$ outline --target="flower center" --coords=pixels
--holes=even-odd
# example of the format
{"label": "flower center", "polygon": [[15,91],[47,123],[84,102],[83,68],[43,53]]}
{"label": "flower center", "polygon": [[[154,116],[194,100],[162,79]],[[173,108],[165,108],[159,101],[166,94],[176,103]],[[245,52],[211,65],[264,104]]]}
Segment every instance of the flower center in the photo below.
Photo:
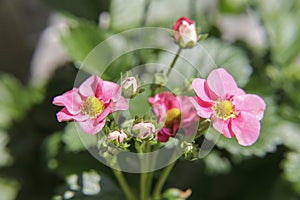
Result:
{"label": "flower center", "polygon": [[222,101],[216,101],[212,107],[212,109],[214,113],[215,116],[221,119],[226,120],[230,118],[232,118],[236,117],[236,113],[234,107],[230,101],[228,100],[224,100]]}
{"label": "flower center", "polygon": [[88,96],[86,100],[81,106],[81,112],[84,114],[89,115],[90,118],[95,118],[104,110],[104,106],[103,103],[94,96]]}
{"label": "flower center", "polygon": [[167,111],[165,124],[167,125],[167,126],[172,124],[175,120],[180,121],[181,117],[181,111],[177,108],[173,108],[171,109],[168,111]]}

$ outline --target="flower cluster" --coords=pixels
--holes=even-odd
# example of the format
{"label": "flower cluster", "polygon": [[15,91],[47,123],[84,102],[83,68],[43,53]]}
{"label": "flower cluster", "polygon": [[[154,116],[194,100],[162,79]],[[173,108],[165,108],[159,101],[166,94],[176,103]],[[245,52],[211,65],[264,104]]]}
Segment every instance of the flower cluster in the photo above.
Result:
{"label": "flower cluster", "polygon": [[[196,43],[207,36],[197,32],[195,23],[187,17],[182,17],[173,25],[174,40],[179,46],[178,51],[166,73],[160,71],[154,75],[150,87],[150,91],[145,92],[141,98],[137,97],[146,90],[140,81],[138,75],[134,76],[129,72],[125,77],[121,76],[120,84],[102,80],[99,76],[93,75],[86,79],[78,88],[74,88],[53,99],[53,104],[64,107],[57,114],[58,122],[69,121],[76,121],[85,133],[93,135],[101,132],[97,137],[97,146],[99,155],[106,160],[109,165],[116,169],[123,165],[120,150],[127,152],[135,151],[138,155],[139,170],[153,170],[160,161],[167,161],[170,165],[164,169],[154,188],[152,189],[153,171],[141,174],[140,185],[140,199],[150,199],[150,191],[154,191],[151,199],[187,199],[191,194],[191,190],[182,191],[173,187],[161,194],[162,188],[168,174],[173,165],[171,163],[177,152],[182,152],[179,156],[183,155],[185,159],[192,160],[199,158],[199,144],[202,138],[197,139],[211,126],[227,138],[235,137],[240,145],[247,146],[252,145],[258,139],[260,132],[260,121],[263,117],[266,105],[262,98],[253,94],[248,94],[237,85],[233,77],[223,67],[212,70],[206,79],[195,77],[186,87],[186,91],[175,88],[176,94],[164,89],[169,81],[169,76],[182,49],[195,47]],[[134,198],[134,192],[128,187],[125,179],[119,170],[114,172],[128,200]],[[141,103],[146,103],[145,108],[151,107],[143,114],[135,114],[132,119],[131,113],[121,111],[128,110],[135,110],[140,107]],[[123,156],[127,161],[132,162],[134,158]],[[161,153],[162,147],[166,147],[166,154]],[[136,101],[143,98],[144,102]],[[163,158],[159,155],[168,155]]]}
{"label": "flower cluster", "polygon": [[[225,69],[220,68],[212,71],[208,76],[206,80],[201,78],[195,78],[192,82],[192,87],[196,96],[177,96],[169,91],[161,91],[148,98],[148,102],[152,107],[153,111],[152,116],[135,120],[131,126],[125,130],[120,129],[116,122],[113,126],[110,120],[107,119],[111,113],[123,110],[128,110],[129,108],[126,98],[134,98],[142,91],[136,77],[129,76],[122,80],[121,85],[111,82],[102,80],[99,76],[93,75],[83,82],[79,88],[74,88],[61,95],[54,98],[53,103],[58,106],[63,106],[62,110],[57,113],[57,118],[59,122],[66,121],[75,121],[79,124],[83,131],[89,134],[94,134],[98,133],[106,126],[107,141],[114,141],[118,144],[135,137],[141,140],[155,140],[162,143],[168,142],[170,137],[175,137],[178,131],[184,132],[187,136],[191,136],[198,131],[199,122],[205,120],[211,123],[214,128],[228,138],[236,137],[239,143],[245,146],[252,145],[258,138],[260,131],[260,121],[263,117],[266,106],[264,102],[259,96],[251,94],[247,94],[241,89],[237,85],[234,79]],[[173,28],[175,41],[179,44],[181,48],[191,47],[196,44],[199,38],[194,22],[186,17],[182,17],[175,24]]]}
{"label": "flower cluster", "polygon": [[[161,142],[167,142],[170,137],[174,137],[179,129],[183,129],[187,135],[192,135],[196,130],[200,118],[210,119],[214,128],[228,138],[235,136],[240,144],[245,146],[253,144],[257,140],[260,130],[260,125],[259,121],[262,119],[266,106],[263,100],[259,96],[251,94],[246,94],[242,89],[238,88],[236,83],[231,75],[224,69],[220,68],[212,71],[208,76],[207,80],[199,78],[194,79],[192,83],[196,96],[192,97],[184,96],[176,96],[172,93],[168,91],[161,92],[152,97],[149,97],[148,102],[152,105],[154,114],[157,116],[157,122],[164,125],[156,131],[156,127],[151,122],[141,122],[133,125],[132,130],[139,131],[138,138],[143,139],[152,136],[156,133],[156,139]],[[53,104],[64,107],[57,115],[58,121],[77,121],[85,133],[94,134],[100,132],[105,125],[106,119],[112,112],[129,109],[126,99],[121,96],[121,87],[115,83],[106,81],[94,75],[84,81],[79,88],[75,88],[61,95],[54,98]],[[108,134],[108,140],[115,140],[121,143],[128,137],[124,132],[115,130]]]}

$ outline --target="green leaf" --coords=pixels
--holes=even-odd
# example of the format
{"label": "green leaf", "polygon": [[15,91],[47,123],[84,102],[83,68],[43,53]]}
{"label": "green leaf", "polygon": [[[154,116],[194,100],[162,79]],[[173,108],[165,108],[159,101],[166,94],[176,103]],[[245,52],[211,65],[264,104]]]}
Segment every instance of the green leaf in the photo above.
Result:
{"label": "green leaf", "polygon": [[205,166],[205,171],[209,174],[223,174],[228,173],[231,169],[231,165],[229,160],[225,157],[221,157],[220,153],[218,151],[214,150],[213,150],[205,157],[203,161],[204,161],[206,168]]}
{"label": "green leaf", "polygon": [[12,200],[16,199],[18,192],[20,188],[20,184],[14,180],[4,179],[0,177],[0,192],[1,196],[0,199],[7,200]]}
{"label": "green leaf", "polygon": [[0,156],[1,154],[0,161],[0,167],[5,166],[7,166],[11,164],[13,160],[13,159],[9,153],[9,152],[6,146],[9,140],[9,138],[7,134],[1,131],[0,132]]}
{"label": "green leaf", "polygon": [[223,12],[230,13],[239,13],[245,10],[246,7],[248,2],[246,1],[248,0],[224,0],[219,2],[220,4],[219,6],[221,11]]}
{"label": "green leaf", "polygon": [[[180,55],[176,63],[170,76],[170,80],[177,80],[171,82],[178,87],[182,86],[184,84],[181,80],[183,76],[187,80],[193,77],[199,77],[206,78],[211,71],[216,68],[225,68],[229,73],[233,75],[239,86],[244,86],[248,81],[249,77],[252,72],[252,68],[249,63],[249,59],[242,50],[238,48],[225,43],[220,40],[209,38],[205,40],[198,43],[199,44],[193,48],[189,49],[184,49]],[[170,49],[170,52],[161,52],[159,63],[165,66],[169,66],[173,59],[174,59],[176,50]],[[174,54],[169,53],[174,51]]]}
{"label": "green leaf", "polygon": [[132,54],[127,54],[128,47],[130,46],[126,40],[124,39],[122,35],[115,35],[111,37],[110,33],[101,31],[99,27],[95,24],[85,20],[81,20],[73,17],[73,18],[69,20],[69,25],[70,27],[68,31],[62,33],[61,38],[63,44],[74,63],[75,63],[76,67],[83,71],[83,75],[86,72],[92,74],[96,74],[100,76],[104,79],[108,79],[110,80],[118,78],[123,71],[124,73],[131,67],[132,61]]}
{"label": "green leaf", "polygon": [[110,9],[111,19],[111,28],[117,31],[126,30],[133,28],[138,27],[142,19],[143,11],[143,5],[144,5],[146,1],[144,0],[137,1],[119,0],[112,0]]}
{"label": "green leaf", "polygon": [[300,120],[300,113],[299,115],[300,108],[299,101],[300,97],[300,93],[295,91],[299,90],[300,86],[300,77],[299,58],[296,58],[291,64],[283,67],[275,66],[270,64],[266,69],[267,75],[271,78],[272,82],[273,90],[281,91],[282,93],[280,99],[279,111],[284,118],[296,122]]}
{"label": "green leaf", "polygon": [[149,114],[152,108],[150,106],[148,102],[148,99],[151,94],[150,93],[151,91],[149,85],[145,86],[145,92],[138,94],[135,98],[131,99],[130,98],[129,105],[129,112],[132,118],[134,118],[134,116],[142,117]]}
{"label": "green leaf", "polygon": [[[201,27],[206,26],[206,20],[203,20],[206,7],[205,3],[193,1],[171,0],[166,0],[162,1],[156,0],[141,0],[137,1],[125,0],[113,0],[111,4],[110,10],[111,18],[111,29],[118,31],[122,31],[135,28],[138,28],[142,26],[144,16],[146,13],[146,26],[159,27],[163,27],[171,29],[173,25],[179,17],[184,16],[191,17],[192,20],[195,21],[196,25]],[[150,3],[147,14],[145,11],[145,6],[148,1]],[[172,9],[170,9],[170,5],[172,5]],[[134,13],[134,15],[131,14]]]}
{"label": "green leaf", "polygon": [[65,128],[64,133],[62,137],[62,141],[66,144],[65,150],[71,152],[77,152],[84,151],[88,148],[91,147],[96,146],[97,142],[97,136],[88,134],[82,131],[78,124],[74,123],[76,122],[70,122]]}
{"label": "green leaf", "polygon": [[45,2],[55,9],[59,10],[60,11],[66,11],[78,16],[87,18],[93,20],[97,21],[100,12],[107,7],[108,7],[108,0],[104,0],[100,1],[96,0],[78,0],[74,1],[72,0],[42,0]]}
{"label": "green leaf", "polygon": [[70,26],[68,31],[62,33],[61,38],[62,42],[71,58],[75,63],[82,64],[84,60],[88,55],[98,44],[104,40],[104,34],[100,31],[99,27],[95,24],[86,20],[81,20],[74,18],[69,20],[69,26]]}
{"label": "green leaf", "polygon": [[289,64],[295,57],[299,55],[300,47],[300,28],[298,25],[300,22],[300,13],[299,15],[300,4],[298,0],[279,1],[275,0],[262,1],[256,0],[255,2],[259,9],[270,40],[270,44],[273,57],[275,61],[283,66]]}
{"label": "green leaf", "polygon": [[50,136],[45,139],[44,146],[46,156],[48,163],[48,165],[49,169],[53,169],[57,168],[58,164],[56,157],[58,154],[61,146],[62,134],[64,133],[60,132],[57,132],[50,135]]}
{"label": "green leaf", "polygon": [[12,120],[17,120],[24,116],[26,112],[33,104],[41,101],[43,97],[42,89],[26,87],[22,86],[18,80],[12,76],[6,74],[0,75],[0,111],[1,109],[0,116],[0,129],[8,128],[11,124]]}
{"label": "green leaf", "polygon": [[300,193],[300,152],[289,152],[288,154],[287,152],[286,158],[283,162],[282,165],[284,172],[283,174],[286,179],[293,184],[294,188]]}

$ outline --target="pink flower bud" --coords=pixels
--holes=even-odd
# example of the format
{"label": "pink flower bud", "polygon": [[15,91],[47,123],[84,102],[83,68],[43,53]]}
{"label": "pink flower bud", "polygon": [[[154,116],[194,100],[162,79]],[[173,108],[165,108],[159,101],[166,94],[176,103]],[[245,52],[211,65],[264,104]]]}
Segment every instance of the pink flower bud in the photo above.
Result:
{"label": "pink flower bud", "polygon": [[186,17],[180,17],[182,18],[178,19],[173,27],[175,40],[178,43],[183,47],[185,47],[189,45],[189,44],[194,45],[198,40],[198,36],[195,24],[193,21]]}
{"label": "pink flower bud", "polygon": [[139,133],[137,137],[141,139],[142,139],[152,136],[155,132],[155,127],[152,123],[148,123],[140,122],[142,123],[135,124],[132,129],[132,130],[139,131]]}
{"label": "pink flower bud", "polygon": [[110,141],[115,140],[119,143],[122,143],[125,138],[126,140],[127,136],[122,130],[120,131],[114,131],[109,133],[107,139]]}
{"label": "pink flower bud", "polygon": [[136,93],[138,88],[138,84],[136,78],[134,77],[127,77],[124,81],[123,79],[122,85],[125,90],[129,90],[133,93],[132,94]]}

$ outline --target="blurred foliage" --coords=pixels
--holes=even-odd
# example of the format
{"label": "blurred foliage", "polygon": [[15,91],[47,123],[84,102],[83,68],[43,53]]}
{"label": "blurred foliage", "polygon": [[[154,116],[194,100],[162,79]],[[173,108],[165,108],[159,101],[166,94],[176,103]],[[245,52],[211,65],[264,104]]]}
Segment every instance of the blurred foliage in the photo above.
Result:
{"label": "blurred foliage", "polygon": [[[77,129],[74,123],[60,124],[55,120],[55,113],[60,109],[50,105],[53,97],[73,87],[77,72],[101,74],[103,79],[114,80],[120,77],[120,72],[125,72],[133,66],[146,63],[159,63],[168,66],[173,57],[174,46],[168,46],[169,52],[160,50],[166,43],[155,44],[156,49],[126,52],[126,48],[132,49],[139,42],[136,37],[127,40],[123,35],[114,35],[123,31],[144,26],[171,28],[174,22],[183,15],[193,18],[203,31],[209,33],[209,38],[198,45],[196,50],[190,49],[184,50],[174,68],[189,79],[198,76],[205,77],[215,67],[224,67],[234,76],[240,86],[250,93],[257,93],[265,99],[267,106],[259,139],[252,147],[241,147],[235,139],[230,139],[220,136],[213,151],[202,160],[191,162],[180,160],[165,187],[192,188],[192,194],[189,199],[279,199],[300,199],[300,193],[300,57],[300,1],[296,0],[240,0],[209,1],[199,0],[143,0],[139,1],[121,0],[104,1],[92,0],[73,1],[69,0],[43,0],[49,5],[67,18],[68,28],[61,36],[61,41],[74,65],[68,64],[57,71],[44,87],[23,86],[14,76],[2,74],[0,80],[0,199],[72,199],[122,199],[122,194],[109,168],[103,165],[89,154],[86,149],[94,144],[95,137],[84,134]],[[249,45],[248,41],[241,39],[225,41],[219,20],[229,15],[237,20],[245,15],[254,20],[258,19],[258,25],[267,41],[261,46]],[[94,177],[99,177],[96,184],[89,185],[92,195],[87,195],[83,188],[92,181],[85,182],[85,174],[94,173]],[[99,14],[106,10],[110,17],[109,27],[101,28],[98,23]],[[138,179],[136,174],[126,174],[131,185],[138,191]],[[146,100],[145,92],[130,103],[137,106],[141,100]],[[93,49],[98,56],[85,60]],[[97,51],[97,45],[106,50]],[[245,37],[251,37],[251,32],[247,32]],[[156,39],[149,34],[149,41]],[[155,173],[154,179],[158,179],[159,173]],[[234,28],[238,30],[243,28],[238,25]],[[209,134],[220,134],[211,130]],[[122,56],[116,57],[121,52],[125,52]],[[144,107],[145,112],[150,108]]]}
{"label": "blurred foliage", "polygon": [[96,0],[75,0],[77,1],[69,0],[62,0],[64,1],[58,0],[42,0],[53,8],[61,12],[66,13],[71,13],[79,17],[86,18],[93,21],[98,21],[98,17],[100,12],[108,10],[109,4],[109,0],[100,0],[102,1]]}
{"label": "blurred foliage", "polygon": [[18,119],[25,116],[28,110],[33,104],[38,102],[42,100],[43,96],[42,89],[32,88],[24,88],[19,81],[12,76],[8,75],[0,75],[0,94],[1,92],[0,101],[0,111],[1,109],[0,118],[0,129],[5,129],[9,127],[14,119]]}

